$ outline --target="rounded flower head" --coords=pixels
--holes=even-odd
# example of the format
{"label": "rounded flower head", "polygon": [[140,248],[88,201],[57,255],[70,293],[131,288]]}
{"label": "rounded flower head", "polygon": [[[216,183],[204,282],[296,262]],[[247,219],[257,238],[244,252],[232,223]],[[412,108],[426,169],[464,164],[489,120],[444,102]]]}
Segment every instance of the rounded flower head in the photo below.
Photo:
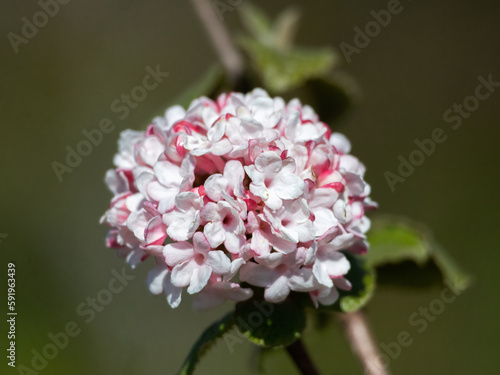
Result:
{"label": "rounded flower head", "polygon": [[198,309],[214,307],[227,300],[242,301],[252,296],[252,289],[241,287],[239,281],[264,289],[265,300],[276,303],[285,300],[291,291],[308,293],[315,304],[332,305],[338,297],[337,288],[348,289],[351,283],[345,277],[351,266],[341,250],[363,253],[369,248],[364,236],[370,225],[364,210],[376,207],[369,199],[370,187],[364,181],[365,167],[350,152],[350,143],[344,135],[330,132],[328,126],[320,121],[313,109],[295,99],[288,103],[281,98],[271,98],[264,90],[256,89],[248,94],[235,93],[223,94],[214,101],[204,97],[194,100],[186,111],[180,106],[169,107],[164,117],[155,118],[144,132],[124,131],[119,139],[119,151],[113,160],[117,168],[106,173],[106,183],[114,195],[109,209],[101,219],[111,227],[107,239],[107,246],[115,248],[133,267],[149,257],[154,258],[156,265],[150,272],[147,282],[152,293],[165,293],[169,304],[174,308],[180,303],[183,290],[195,295],[194,307]]}

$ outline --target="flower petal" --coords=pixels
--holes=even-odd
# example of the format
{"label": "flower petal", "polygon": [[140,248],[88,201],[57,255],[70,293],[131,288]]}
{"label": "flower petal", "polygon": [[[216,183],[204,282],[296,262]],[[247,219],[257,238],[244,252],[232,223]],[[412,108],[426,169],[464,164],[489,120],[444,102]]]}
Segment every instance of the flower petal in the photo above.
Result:
{"label": "flower petal", "polygon": [[197,263],[193,260],[188,260],[179,264],[174,267],[171,274],[171,280],[173,285],[177,287],[185,287],[189,286],[194,273],[198,267]]}
{"label": "flower petal", "polygon": [[163,254],[164,258],[166,262],[170,267],[174,267],[191,259],[195,254],[192,244],[185,242],[177,242],[168,244],[164,247]]}
{"label": "flower petal", "polygon": [[190,294],[194,294],[199,292],[206,286],[211,275],[212,271],[211,267],[207,265],[203,265],[195,268],[192,273],[190,283],[187,292]]}
{"label": "flower petal", "polygon": [[277,303],[284,301],[289,294],[290,293],[290,289],[288,285],[288,280],[286,276],[280,275],[271,285],[265,289],[264,296],[268,302]]}
{"label": "flower petal", "polygon": [[271,285],[275,281],[278,276],[273,269],[254,263],[246,263],[240,270],[240,280],[245,281],[253,285],[261,287],[267,287]]}
{"label": "flower petal", "polygon": [[231,270],[231,262],[227,256],[225,255],[223,251],[218,250],[214,250],[206,253],[206,264],[211,267],[213,271],[217,274],[221,276],[230,272]]}

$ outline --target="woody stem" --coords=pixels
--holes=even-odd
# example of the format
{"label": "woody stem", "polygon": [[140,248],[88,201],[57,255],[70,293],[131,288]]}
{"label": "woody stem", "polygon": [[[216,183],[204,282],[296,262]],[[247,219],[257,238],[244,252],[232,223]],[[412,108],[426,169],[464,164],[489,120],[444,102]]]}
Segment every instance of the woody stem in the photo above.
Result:
{"label": "woody stem", "polygon": [[386,367],[381,361],[381,357],[370,330],[365,314],[361,311],[354,312],[345,314],[339,314],[339,319],[343,324],[346,336],[350,344],[353,351],[362,363],[367,375],[390,375]]}
{"label": "woody stem", "polygon": [[221,62],[233,83],[238,81],[241,77],[243,72],[243,60],[239,52],[235,47],[227,30],[219,19],[214,9],[208,0],[190,0],[204,26],[216,51],[219,56]]}
{"label": "woody stem", "polygon": [[306,350],[301,339],[297,339],[294,343],[286,347],[288,353],[300,371],[304,375],[319,375],[319,373]]}

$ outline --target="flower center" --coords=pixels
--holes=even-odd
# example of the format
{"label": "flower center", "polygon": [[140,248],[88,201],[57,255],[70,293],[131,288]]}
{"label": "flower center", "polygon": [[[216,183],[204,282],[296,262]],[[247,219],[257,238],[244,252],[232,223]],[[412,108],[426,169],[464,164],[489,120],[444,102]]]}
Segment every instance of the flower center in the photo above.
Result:
{"label": "flower center", "polygon": [[196,188],[204,185],[210,174],[196,174],[195,172],[195,178],[193,184],[193,188]]}
{"label": "flower center", "polygon": [[231,219],[233,219],[231,215],[227,215],[223,218],[222,223],[225,226],[229,226],[231,225],[233,220]]}
{"label": "flower center", "polygon": [[194,261],[199,265],[201,265],[205,263],[205,256],[203,254],[199,253],[197,253],[194,257]]}

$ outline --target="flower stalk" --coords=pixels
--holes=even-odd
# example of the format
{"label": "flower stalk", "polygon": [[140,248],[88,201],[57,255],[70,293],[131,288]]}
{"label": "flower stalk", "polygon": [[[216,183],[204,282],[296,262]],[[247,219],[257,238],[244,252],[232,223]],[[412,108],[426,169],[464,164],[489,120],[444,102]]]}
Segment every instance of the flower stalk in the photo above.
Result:
{"label": "flower stalk", "polygon": [[343,324],[346,336],[350,344],[353,351],[361,362],[365,370],[365,374],[370,375],[390,375],[385,365],[382,363],[381,358],[368,324],[366,317],[362,311],[355,312],[339,315],[339,319]]}
{"label": "flower stalk", "polygon": [[320,374],[316,368],[305,347],[301,339],[297,339],[294,343],[286,347],[286,349],[292,360],[293,360],[297,367],[303,375],[318,375]]}
{"label": "flower stalk", "polygon": [[217,15],[210,2],[205,0],[190,0],[207,32],[213,45],[219,56],[221,62],[231,80],[235,83],[240,79],[243,73],[243,60],[240,54],[234,45],[226,29],[218,18]]}

